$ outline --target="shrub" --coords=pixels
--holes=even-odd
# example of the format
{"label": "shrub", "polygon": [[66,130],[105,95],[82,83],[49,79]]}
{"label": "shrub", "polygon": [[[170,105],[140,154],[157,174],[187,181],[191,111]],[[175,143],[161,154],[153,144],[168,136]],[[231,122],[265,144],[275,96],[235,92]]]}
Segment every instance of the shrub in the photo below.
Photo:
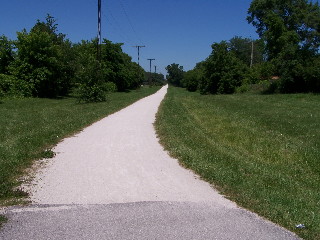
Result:
{"label": "shrub", "polygon": [[246,84],[244,84],[241,86],[236,88],[235,92],[238,93],[243,93],[251,91],[250,90],[250,85]]}
{"label": "shrub", "polygon": [[29,85],[25,82],[18,79],[15,76],[3,74],[0,74],[0,90],[2,97],[11,97],[15,98],[26,97],[30,97],[32,94],[32,90]]}
{"label": "shrub", "polygon": [[106,84],[102,84],[96,83],[90,86],[85,84],[80,84],[77,90],[77,95],[79,102],[83,102],[87,103],[94,102],[102,102],[106,101],[107,97],[106,96],[107,92],[107,88]]}
{"label": "shrub", "polygon": [[108,83],[105,83],[106,92],[110,93],[115,92],[117,92],[117,87],[115,83],[111,82],[106,82]]}
{"label": "shrub", "polygon": [[183,82],[188,91],[193,92],[197,90],[198,88],[199,83],[202,75],[203,75],[203,70],[197,67],[192,70],[185,72]]}
{"label": "shrub", "polygon": [[104,69],[102,64],[92,56],[88,56],[87,60],[78,70],[76,75],[78,84],[77,83],[76,95],[79,102],[99,102],[106,101],[106,96],[109,89],[114,90],[114,85],[113,87],[111,83],[107,83],[105,79],[106,78]]}

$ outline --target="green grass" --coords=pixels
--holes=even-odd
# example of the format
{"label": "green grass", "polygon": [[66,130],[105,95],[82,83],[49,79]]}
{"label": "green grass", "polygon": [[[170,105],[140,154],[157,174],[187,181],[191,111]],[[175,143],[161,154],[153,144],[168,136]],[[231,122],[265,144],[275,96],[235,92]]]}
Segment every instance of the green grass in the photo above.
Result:
{"label": "green grass", "polygon": [[108,101],[101,103],[80,104],[73,98],[69,98],[57,100],[47,99],[28,99],[4,100],[0,105],[0,205],[14,204],[21,197],[27,196],[24,192],[15,190],[20,183],[17,179],[22,175],[24,170],[32,165],[34,160],[53,156],[55,154],[51,150],[52,147],[65,137],[75,133],[94,122],[131,104],[136,101],[157,91],[159,87],[147,87],[127,93],[113,93],[108,96]]}
{"label": "green grass", "polygon": [[[212,95],[202,96],[197,93],[190,93],[183,89],[171,87],[158,112],[156,126],[161,142],[172,155],[180,160],[181,164],[193,170],[210,183],[214,184],[220,192],[243,207],[251,210],[266,218],[283,226],[306,239],[320,239],[320,95],[305,94],[279,95],[240,94],[230,95]],[[306,229],[296,229],[295,225],[301,223],[306,224]]]}

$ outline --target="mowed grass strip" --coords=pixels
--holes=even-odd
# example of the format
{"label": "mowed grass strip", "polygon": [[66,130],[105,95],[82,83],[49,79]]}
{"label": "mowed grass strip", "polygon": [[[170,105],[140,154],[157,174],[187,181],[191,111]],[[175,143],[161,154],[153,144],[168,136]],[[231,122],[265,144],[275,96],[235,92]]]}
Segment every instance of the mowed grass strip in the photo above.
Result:
{"label": "mowed grass strip", "polygon": [[[243,207],[251,210],[295,232],[305,239],[320,239],[320,95],[304,94],[282,95],[260,95],[256,94],[222,95],[212,95],[202,96],[198,93],[190,93],[183,89],[170,87],[157,115],[156,128],[161,142],[172,155],[180,160],[181,164],[195,171],[204,179],[213,184],[223,194]],[[306,229],[296,229],[296,224],[305,224]]]}
{"label": "mowed grass strip", "polygon": [[23,170],[31,166],[33,160],[52,156],[51,148],[59,142],[63,138],[77,132],[96,121],[129,105],[140,99],[156,92],[160,87],[147,87],[127,93],[109,93],[107,102],[98,103],[78,104],[74,98],[58,99],[28,99],[4,100],[0,105],[0,206],[4,205],[13,200],[24,195],[24,193],[13,189],[15,189],[20,183],[16,180],[23,174]]}

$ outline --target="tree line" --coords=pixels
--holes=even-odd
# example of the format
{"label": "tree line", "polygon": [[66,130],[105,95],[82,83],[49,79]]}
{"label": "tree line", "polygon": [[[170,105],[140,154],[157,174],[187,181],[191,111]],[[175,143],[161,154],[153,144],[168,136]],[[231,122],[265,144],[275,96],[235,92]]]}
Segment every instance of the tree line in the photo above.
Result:
{"label": "tree line", "polygon": [[[90,102],[95,101],[106,101],[106,93],[117,91],[125,91],[139,88],[146,80],[146,73],[137,63],[133,62],[131,57],[122,51],[122,43],[113,43],[105,38],[100,46],[101,52],[97,55],[98,39],[84,40],[78,43],[73,43],[67,39],[65,34],[60,33],[55,19],[51,16],[47,15],[46,20],[41,22],[39,19],[28,33],[25,29],[17,33],[17,40],[10,40],[5,35],[0,36],[0,96],[15,97],[44,97],[53,98],[66,96],[71,93],[76,95],[80,101]],[[156,83],[161,84],[165,78],[160,76],[156,75],[157,79]]]}
{"label": "tree line", "polygon": [[205,60],[197,64],[194,69],[184,72],[183,67],[175,63],[167,66],[168,75],[167,79],[169,83],[186,88],[190,91],[198,91],[202,94],[214,94],[219,93],[224,94],[248,91],[253,88],[270,93],[320,92],[320,57],[319,53],[320,35],[320,9],[318,3],[306,0],[253,0],[248,10],[247,22],[254,26],[260,38],[256,40],[236,36],[230,40],[212,44],[212,52]]}

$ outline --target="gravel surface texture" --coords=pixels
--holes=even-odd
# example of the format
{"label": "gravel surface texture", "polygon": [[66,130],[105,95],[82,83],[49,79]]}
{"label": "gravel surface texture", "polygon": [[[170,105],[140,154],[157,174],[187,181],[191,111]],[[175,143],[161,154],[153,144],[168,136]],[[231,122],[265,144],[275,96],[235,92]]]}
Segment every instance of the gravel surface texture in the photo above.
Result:
{"label": "gravel surface texture", "polygon": [[158,108],[167,91],[167,85],[155,94],[143,99],[124,109],[99,121],[85,129],[80,133],[63,141],[52,150],[58,154],[48,162],[47,167],[38,172],[31,187],[31,202],[43,204],[100,204],[151,201],[208,201],[230,207],[237,207],[233,203],[225,199],[211,188],[209,184],[198,179],[192,172],[181,167],[177,160],[171,158],[159,143],[153,125]]}

